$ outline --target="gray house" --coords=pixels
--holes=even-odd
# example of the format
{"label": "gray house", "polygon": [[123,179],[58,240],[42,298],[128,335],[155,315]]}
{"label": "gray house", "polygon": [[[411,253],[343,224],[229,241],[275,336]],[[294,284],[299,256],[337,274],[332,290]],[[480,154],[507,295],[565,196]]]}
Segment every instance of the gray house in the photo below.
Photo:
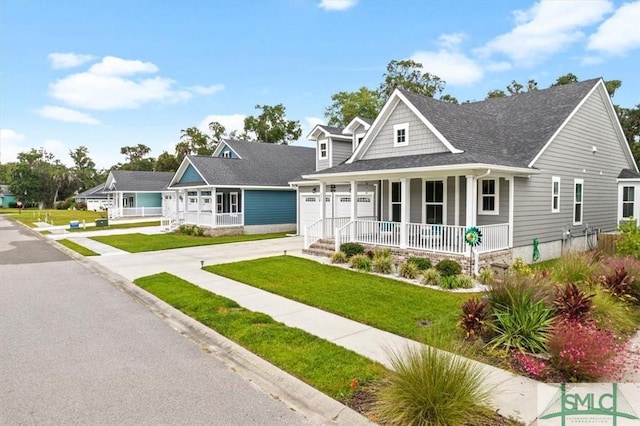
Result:
{"label": "gray house", "polygon": [[[336,246],[345,241],[387,246],[403,250],[457,258],[462,262],[475,257],[475,267],[497,261],[510,262],[518,256],[530,262],[538,252],[541,260],[557,257],[565,250],[589,248],[598,232],[615,231],[621,213],[623,194],[626,201],[625,212],[638,210],[637,192],[621,189],[625,182],[630,186],[638,171],[602,79],[594,79],[508,97],[456,105],[400,90],[394,91],[373,123],[350,123],[350,129],[320,129],[314,136],[318,143],[318,168],[295,183],[301,193],[311,189],[320,194],[317,210],[319,219],[301,229],[307,247],[328,236],[335,239]],[[326,194],[342,185],[359,194],[363,188],[375,187],[374,219],[359,219],[359,204],[350,197],[348,214],[338,226],[327,230]],[[472,251],[464,241],[465,231],[471,227],[480,228],[483,241]],[[344,155],[342,147],[348,140],[338,135],[352,135],[350,153]]]}
{"label": "gray house", "polygon": [[167,185],[173,176],[173,172],[134,171],[112,170],[108,175],[103,192],[108,194],[109,218],[163,216],[163,198]]}
{"label": "gray house", "polygon": [[109,195],[103,191],[106,183],[102,183],[97,185],[78,194],[73,197],[76,202],[82,202],[86,204],[87,210],[94,211],[101,211],[109,209]]}
{"label": "gray house", "polygon": [[187,156],[171,179],[164,198],[165,206],[164,224],[169,230],[183,223],[219,230],[213,233],[255,233],[295,231],[297,222],[296,205],[296,191],[287,183],[304,171],[313,170],[315,149],[304,147],[232,140],[223,140],[211,156]]}

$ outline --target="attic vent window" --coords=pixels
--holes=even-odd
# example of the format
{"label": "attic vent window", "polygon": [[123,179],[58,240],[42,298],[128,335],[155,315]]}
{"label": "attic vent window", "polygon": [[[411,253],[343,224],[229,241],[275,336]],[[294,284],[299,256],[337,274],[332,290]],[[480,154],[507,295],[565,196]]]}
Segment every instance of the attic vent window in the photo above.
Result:
{"label": "attic vent window", "polygon": [[409,143],[409,123],[404,123],[402,124],[398,124],[393,126],[394,138],[394,147],[407,146]]}
{"label": "attic vent window", "polygon": [[224,158],[230,158],[231,156],[230,151],[226,150],[228,151],[223,151],[222,156]]}

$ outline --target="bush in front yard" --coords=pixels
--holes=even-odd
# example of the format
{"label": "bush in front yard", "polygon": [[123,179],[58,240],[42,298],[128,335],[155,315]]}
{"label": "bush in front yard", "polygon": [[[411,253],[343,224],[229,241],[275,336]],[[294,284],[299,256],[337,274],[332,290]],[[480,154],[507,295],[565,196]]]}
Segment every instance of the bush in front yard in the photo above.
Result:
{"label": "bush in front yard", "polygon": [[439,261],[436,268],[443,277],[452,276],[456,275],[461,274],[462,270],[461,266],[457,261],[450,259],[444,259]]}
{"label": "bush in front yard", "polygon": [[367,272],[370,272],[372,267],[372,261],[369,257],[364,254],[356,254],[350,258],[350,264],[351,268]]}
{"label": "bush in front yard", "polygon": [[479,299],[474,297],[464,302],[461,306],[462,312],[458,325],[465,333],[467,338],[479,337],[484,334],[487,319],[489,312],[488,307],[488,300],[485,298]]}
{"label": "bush in front yard", "polygon": [[429,268],[423,272],[423,275],[422,284],[427,285],[435,286],[439,285],[439,281],[441,277],[439,272],[434,268]]}
{"label": "bush in front yard", "polygon": [[578,322],[588,322],[591,318],[591,311],[593,294],[588,295],[583,292],[579,287],[572,283],[568,283],[557,290],[553,304],[555,312],[563,321]]}
{"label": "bush in front yard", "polygon": [[479,282],[485,285],[489,285],[493,283],[495,280],[495,274],[494,272],[491,268],[487,267],[483,269],[482,269],[477,277]]}
{"label": "bush in front yard", "polygon": [[391,273],[393,269],[393,261],[390,250],[387,249],[383,250],[379,250],[375,252],[372,261],[372,267],[373,271],[380,273],[387,274]]}
{"label": "bush in front yard", "polygon": [[598,328],[611,330],[618,335],[630,335],[634,333],[640,325],[640,313],[638,309],[615,297],[601,288],[596,288],[592,300],[592,304],[591,315]]}
{"label": "bush in front yard", "polygon": [[416,265],[420,271],[423,271],[428,269],[432,267],[432,264],[429,258],[424,257],[412,256],[407,261],[408,263],[412,263],[416,264]]}
{"label": "bush in front yard", "polygon": [[551,276],[554,281],[558,283],[573,283],[582,288],[590,288],[597,284],[599,265],[597,254],[589,253],[568,253],[561,257],[552,270]]}
{"label": "bush in front yard", "polygon": [[636,220],[631,220],[621,223],[619,227],[620,234],[617,240],[616,245],[617,255],[630,256],[640,259],[640,226],[637,225]]}
{"label": "bush in front yard", "polygon": [[338,264],[342,264],[347,263],[348,259],[345,253],[341,251],[339,251],[332,254],[331,259],[331,263]]}
{"label": "bush in front yard", "polygon": [[363,254],[364,254],[365,251],[363,246],[357,243],[344,243],[340,245],[340,251],[344,252],[348,258],[350,258],[356,255]]}
{"label": "bush in front yard", "polygon": [[398,269],[398,273],[401,277],[409,279],[416,279],[420,272],[416,264],[408,261],[400,265]]}

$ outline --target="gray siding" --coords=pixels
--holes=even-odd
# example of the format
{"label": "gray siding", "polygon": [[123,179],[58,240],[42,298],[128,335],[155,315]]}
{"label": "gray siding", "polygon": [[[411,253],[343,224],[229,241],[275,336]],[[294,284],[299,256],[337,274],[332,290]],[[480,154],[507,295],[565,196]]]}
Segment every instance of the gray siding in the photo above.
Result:
{"label": "gray siding", "polygon": [[[487,215],[478,213],[477,224],[480,225],[488,225],[508,223],[509,221],[509,182],[503,178],[499,178],[499,194],[498,205],[499,215]],[[478,197],[480,197],[480,188],[478,188]]]}
{"label": "gray siding", "polygon": [[410,223],[422,223],[422,202],[423,180],[419,178],[415,178],[410,180]]}
{"label": "gray siding", "polygon": [[340,141],[331,139],[331,143],[332,145],[331,150],[332,162],[333,160],[332,166],[338,165],[346,160],[351,154],[352,145],[351,141]]}
{"label": "gray siding", "polygon": [[[372,142],[362,159],[371,159],[423,154],[445,152],[448,150],[417,116],[401,101],[390,114],[389,119],[385,122],[380,131]],[[394,147],[394,137],[393,126],[401,123],[409,123],[409,141],[408,146],[400,147]]]}
{"label": "gray siding", "polygon": [[[616,178],[622,168],[631,167],[624,153],[605,105],[608,100],[599,88],[590,96],[539,159],[534,166],[544,172],[539,175],[533,175],[529,178],[515,178],[514,241],[515,247],[531,244],[533,238],[538,238],[540,243],[559,240],[564,226],[571,229],[573,235],[578,235],[584,232],[585,224],[606,231],[612,231],[616,228],[617,208],[617,187]],[[583,225],[573,226],[573,192],[574,178],[584,179],[583,203]],[[551,198],[552,176],[560,176],[560,213],[551,213]],[[594,145],[597,149],[597,154],[591,153]]]}
{"label": "gray siding", "polygon": [[455,181],[456,177],[451,176],[445,179],[445,212],[444,210],[445,218],[445,224],[452,225],[455,223]]}
{"label": "gray siding", "polygon": [[[329,139],[320,138],[317,140],[316,151],[316,172],[330,167],[329,155],[330,155]],[[320,159],[320,146],[321,142],[327,142],[327,159]]]}
{"label": "gray siding", "polygon": [[467,210],[466,205],[466,199],[467,195],[466,186],[466,178],[463,176],[459,176],[459,194],[460,202],[459,206],[460,212],[460,217],[459,226],[465,226],[467,222],[466,215]]}

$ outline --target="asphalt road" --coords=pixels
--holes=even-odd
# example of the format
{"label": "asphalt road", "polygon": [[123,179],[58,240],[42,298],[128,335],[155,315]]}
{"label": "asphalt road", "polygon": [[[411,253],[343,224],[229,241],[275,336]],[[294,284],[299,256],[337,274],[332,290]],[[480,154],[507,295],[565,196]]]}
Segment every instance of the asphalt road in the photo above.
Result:
{"label": "asphalt road", "polygon": [[172,329],[129,296],[26,230],[0,216],[0,424],[109,425],[113,424],[224,425],[296,425],[309,423],[306,419],[252,384]]}

